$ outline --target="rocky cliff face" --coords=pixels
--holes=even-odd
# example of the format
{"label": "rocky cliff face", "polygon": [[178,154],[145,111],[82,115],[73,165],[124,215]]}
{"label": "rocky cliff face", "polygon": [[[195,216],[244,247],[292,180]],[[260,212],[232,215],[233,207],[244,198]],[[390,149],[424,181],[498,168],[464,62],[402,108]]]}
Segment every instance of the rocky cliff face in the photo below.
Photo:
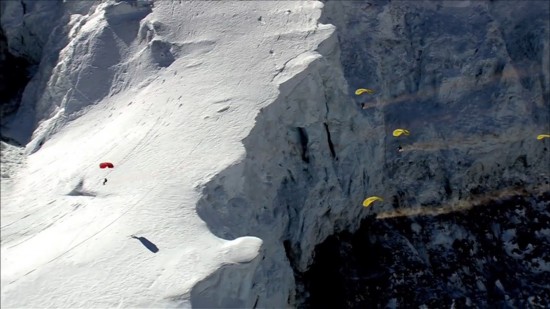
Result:
{"label": "rocky cliff face", "polygon": [[[541,143],[534,139],[537,133],[547,131],[550,119],[549,106],[549,76],[548,8],[540,2],[525,3],[521,14],[513,14],[515,6],[510,2],[398,2],[379,1],[364,6],[351,2],[340,4],[328,2],[325,11],[326,20],[337,25],[345,75],[351,87],[367,86],[380,89],[379,95],[368,99],[376,108],[362,112],[368,117],[374,112],[381,111],[387,137],[383,146],[387,147],[385,172],[392,195],[399,196],[398,203],[406,205],[440,203],[444,200],[460,200],[473,193],[501,189],[518,183],[533,185],[542,185],[549,175],[540,175],[546,170],[548,154]],[[387,134],[399,126],[414,131],[408,138],[396,139]],[[401,155],[393,150],[401,143],[405,151]]]}
{"label": "rocky cliff face", "polygon": [[345,232],[328,238],[316,251],[316,259],[310,270],[298,278],[307,293],[301,307],[308,308],[330,307],[335,308],[416,307],[425,306],[438,308],[457,307],[544,308],[550,298],[548,286],[550,266],[546,252],[550,250],[548,239],[550,218],[548,210],[550,194],[540,195],[524,195],[486,203],[470,210],[434,216],[413,216],[383,219],[367,218],[356,233]]}
{"label": "rocky cliff face", "polygon": [[[372,1],[368,3],[348,2],[326,2],[325,12],[326,22],[336,24],[342,55],[341,59],[345,76],[351,87],[379,87],[380,93],[367,101],[372,108],[362,111],[366,118],[381,112],[386,137],[379,147],[386,148],[383,164],[386,195],[392,199],[383,207],[373,206],[374,216],[364,221],[356,234],[345,233],[332,237],[318,249],[314,266],[302,276],[306,300],[302,306],[315,308],[322,304],[331,304],[335,307],[467,306],[542,307],[548,302],[549,262],[544,252],[548,251],[549,182],[550,166],[548,143],[535,140],[535,135],[550,130],[549,73],[549,6],[539,1],[525,2],[496,1],[492,2],[464,1],[423,2],[419,1]],[[415,132],[403,139],[395,139],[388,133],[399,126]],[[398,145],[403,145],[403,153],[394,152]]]}
{"label": "rocky cliff face", "polygon": [[[374,303],[381,306],[474,304],[480,306],[501,304],[522,305],[541,303],[541,297],[524,282],[535,281],[544,286],[548,270],[544,258],[546,231],[542,226],[529,223],[539,215],[547,217],[550,161],[547,141],[538,141],[535,135],[549,131],[549,14],[547,5],[542,2],[414,1],[381,1],[355,2],[327,1],[323,10],[322,23],[336,25],[336,33],[319,51],[322,56],[295,78],[282,85],[280,98],[258,115],[256,128],[245,141],[248,157],[236,167],[238,178],[230,179],[221,175],[204,189],[205,197],[198,210],[207,221],[216,234],[227,239],[250,234],[261,237],[267,250],[255,276],[256,306],[281,306],[286,299],[291,305],[306,306],[330,303],[335,280],[340,280],[342,297],[333,304],[356,308]],[[337,258],[320,248],[314,256],[314,247],[328,236],[343,230],[356,231],[365,215],[371,218],[362,222],[357,243],[339,237],[325,246],[340,253]],[[386,202],[366,209],[360,206],[362,199],[369,195],[384,196]],[[499,271],[522,274],[521,283],[514,286],[510,278],[496,276]],[[355,97],[353,91],[358,87],[376,88],[376,95]],[[506,225],[507,233],[496,232],[487,237],[482,231],[499,224]],[[408,128],[412,135],[397,139],[390,133],[397,128]],[[512,252],[517,241],[512,230],[523,231],[519,252]],[[521,259],[528,250],[531,266],[527,267]],[[296,292],[290,275],[293,271],[299,280]],[[517,211],[531,214],[517,219]],[[503,203],[509,206],[503,210],[494,210]],[[314,257],[331,263],[314,262]]]}

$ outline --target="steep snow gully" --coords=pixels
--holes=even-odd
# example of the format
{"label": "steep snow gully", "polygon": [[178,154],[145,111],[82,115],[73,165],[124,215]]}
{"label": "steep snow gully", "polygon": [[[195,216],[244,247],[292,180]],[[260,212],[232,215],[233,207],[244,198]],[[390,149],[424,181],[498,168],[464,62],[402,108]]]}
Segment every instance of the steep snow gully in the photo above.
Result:
{"label": "steep snow gully", "polygon": [[[314,308],[329,304],[339,307],[401,306],[408,305],[541,306],[550,300],[547,235],[550,165],[548,143],[535,140],[536,133],[550,131],[549,14],[545,1],[517,2],[446,1],[436,2],[406,1],[326,1],[320,23],[336,25],[336,32],[317,49],[321,56],[295,77],[281,85],[278,99],[262,110],[250,135],[244,140],[246,159],[216,176],[204,189],[197,211],[216,235],[228,239],[251,234],[264,240],[263,255],[252,278],[253,306],[266,307],[288,304]],[[197,286],[197,290],[228,286],[241,279],[225,268]],[[481,232],[499,225],[524,231],[522,240],[496,232],[486,236]],[[385,196],[387,203],[366,209],[359,206],[364,197],[373,194]],[[333,237],[314,254],[314,248],[330,235],[358,231],[355,243],[342,236]],[[414,133],[400,142],[390,135],[396,127],[406,127]],[[353,90],[360,87],[376,88],[378,94],[354,99]],[[372,107],[361,111],[359,103]],[[402,143],[404,153],[394,150]],[[354,250],[338,249],[347,244]],[[397,254],[392,263],[385,258]],[[204,301],[213,295],[205,292]]]}
{"label": "steep snow gully", "polygon": [[[9,137],[27,143],[27,153],[41,154],[44,140],[56,147],[55,133],[88,112],[90,105],[114,104],[112,108],[97,113],[129,115],[113,125],[115,132],[137,121],[152,129],[131,148],[134,158],[112,152],[137,169],[147,168],[140,160],[158,163],[165,176],[151,172],[168,183],[164,192],[155,179],[147,179],[149,202],[159,208],[154,216],[142,200],[134,202],[142,223],[156,215],[161,236],[171,239],[173,256],[154,263],[148,257],[117,258],[125,252],[118,242],[86,245],[116,252],[117,265],[102,254],[94,266],[115,265],[112,271],[128,282],[159,273],[153,280],[106,297],[96,304],[114,306],[125,293],[141,293],[133,305],[156,304],[150,298],[174,290],[168,304],[201,308],[234,307],[258,308],[311,307],[330,304],[335,307],[472,306],[542,306],[550,301],[549,221],[550,139],[536,140],[535,135],[550,131],[550,76],[549,9],[546,1],[368,1],[316,1],[254,4],[254,11],[243,8],[247,2],[219,4],[220,10],[198,1],[191,10],[164,1],[153,8],[124,5],[73,1],[63,7],[70,12],[56,29],[28,29],[5,37],[29,39],[29,33],[37,34],[44,49],[18,51],[31,59],[41,59],[37,72],[22,96],[18,131],[7,131]],[[182,146],[188,157],[165,157],[166,162],[193,162],[202,168],[187,172],[192,176],[168,175],[170,164],[157,162],[150,152],[174,152],[167,140]],[[192,220],[180,204],[191,204],[213,234],[229,242],[220,245],[209,236],[188,236],[201,228],[180,226]],[[124,216],[114,206],[143,193],[126,184],[127,194],[104,208],[109,217]],[[67,263],[76,274],[86,262],[85,251],[74,252]],[[227,55],[225,49],[238,54],[238,43],[271,56]],[[360,203],[368,195],[383,196],[385,201],[364,209]],[[124,272],[145,265],[154,269],[136,278]],[[180,251],[182,240],[213,247]],[[158,98],[166,109],[156,114],[145,104]],[[118,234],[129,233],[133,219],[114,225]],[[397,140],[390,132],[399,127],[410,129],[411,135]],[[377,90],[374,95],[354,96],[353,91],[361,86]],[[46,13],[57,9],[57,1],[34,5]],[[122,143],[97,133],[111,143],[100,150],[106,152]],[[228,152],[210,157],[206,144]],[[83,126],[65,140],[74,140],[90,128]],[[15,286],[8,290],[12,304],[19,304]],[[60,32],[56,40],[44,40],[46,31]],[[215,69],[240,72],[238,76],[215,74]],[[68,244],[95,237],[95,229]],[[211,101],[217,111],[204,117],[197,109],[212,109]],[[242,25],[253,22],[266,27],[252,30]],[[186,24],[176,17],[184,14],[196,24]],[[189,74],[184,87],[177,69]],[[193,190],[181,189],[181,183],[193,183]],[[131,98],[106,101],[123,93]],[[162,220],[159,214],[175,217],[174,222]],[[200,274],[188,274],[195,262]],[[224,258],[211,263],[203,261],[214,256]],[[188,105],[179,111],[181,95]],[[92,201],[80,207],[90,212]],[[210,125],[228,111],[226,119]],[[129,145],[137,137],[128,132]],[[213,177],[194,176],[206,171]],[[177,122],[189,121],[196,129]],[[79,182],[78,193],[87,186]],[[191,197],[198,188],[197,202]],[[223,104],[239,100],[241,105]],[[182,286],[192,285],[188,294]]]}

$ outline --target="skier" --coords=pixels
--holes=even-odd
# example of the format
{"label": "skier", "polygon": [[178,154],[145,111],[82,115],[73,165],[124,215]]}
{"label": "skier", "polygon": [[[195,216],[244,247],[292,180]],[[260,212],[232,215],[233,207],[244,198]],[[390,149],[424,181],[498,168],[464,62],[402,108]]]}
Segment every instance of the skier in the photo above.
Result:
{"label": "skier", "polygon": [[103,185],[105,185],[107,181],[107,178],[104,178]]}

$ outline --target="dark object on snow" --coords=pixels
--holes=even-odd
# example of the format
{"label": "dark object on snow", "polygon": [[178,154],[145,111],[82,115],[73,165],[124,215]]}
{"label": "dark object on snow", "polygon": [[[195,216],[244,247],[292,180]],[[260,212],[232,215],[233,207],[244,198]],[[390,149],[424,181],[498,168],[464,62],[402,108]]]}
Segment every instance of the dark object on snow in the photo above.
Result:
{"label": "dark object on snow", "polygon": [[105,185],[107,181],[107,178],[105,178],[103,182],[103,185]]}
{"label": "dark object on snow", "polygon": [[131,238],[137,239],[149,250],[154,253],[157,253],[159,250],[157,246],[144,237],[138,237],[134,235],[131,235]]}

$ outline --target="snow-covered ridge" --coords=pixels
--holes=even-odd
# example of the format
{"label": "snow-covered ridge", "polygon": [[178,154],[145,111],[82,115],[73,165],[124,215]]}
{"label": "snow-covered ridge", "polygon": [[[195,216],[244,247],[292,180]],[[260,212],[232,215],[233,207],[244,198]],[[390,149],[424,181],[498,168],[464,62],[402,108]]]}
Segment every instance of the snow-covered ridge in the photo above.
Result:
{"label": "snow-covered ridge", "polygon": [[[332,28],[317,25],[322,6],[319,2],[155,2],[153,7],[135,6],[128,2],[93,2],[87,9],[72,10],[73,2],[61,5],[64,24],[46,40],[59,47],[58,55],[42,54],[39,70],[25,92],[22,105],[6,134],[23,141],[32,131],[26,166],[20,170],[2,197],[2,306],[22,306],[87,307],[188,305],[190,297],[200,304],[206,294],[219,297],[208,300],[228,304],[223,298],[230,286],[190,289],[223,265],[232,278],[240,278],[234,288],[241,290],[233,303],[252,305],[255,290],[250,280],[242,280],[243,274],[256,281],[260,252],[270,251],[262,239],[251,235],[223,240],[212,234],[195,212],[196,203],[202,196],[201,190],[222,170],[243,160],[247,155],[241,142],[255,126],[255,116],[279,97],[278,83],[288,81],[320,56],[314,51],[332,32]],[[116,167],[109,171],[98,169],[98,162],[113,161]],[[285,305],[288,297],[281,295],[273,305]],[[9,20],[18,16],[2,16],[3,26]],[[224,275],[220,282],[227,282],[228,276]],[[6,4],[13,8],[22,3]],[[238,181],[229,185],[238,187]]]}

